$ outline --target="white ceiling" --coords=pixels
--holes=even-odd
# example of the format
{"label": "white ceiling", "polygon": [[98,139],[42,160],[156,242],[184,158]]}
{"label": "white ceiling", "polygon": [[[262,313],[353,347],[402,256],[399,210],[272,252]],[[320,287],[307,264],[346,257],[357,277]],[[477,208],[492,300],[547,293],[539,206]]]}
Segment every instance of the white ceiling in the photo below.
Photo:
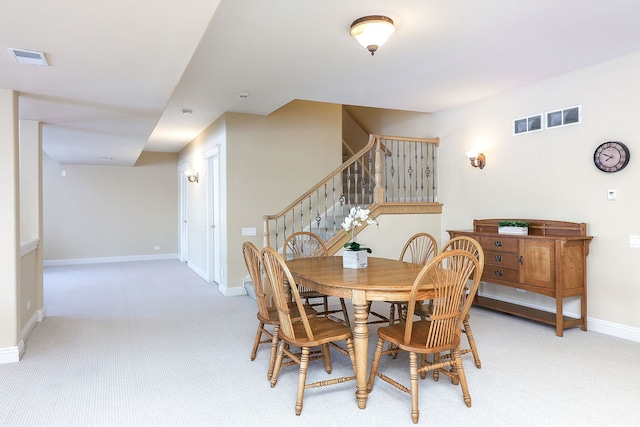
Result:
{"label": "white ceiling", "polygon": [[[157,0],[111,0],[107,2],[67,0],[0,0],[0,47],[0,87],[20,92],[20,119],[43,121],[43,149],[59,163],[133,165],[142,151],[177,152],[226,111],[267,114],[294,99],[424,112],[440,111],[640,50],[640,2],[625,0],[538,0],[529,2],[508,0],[349,0],[218,0]],[[373,57],[348,34],[351,21],[369,14],[384,14],[395,20],[396,32]],[[16,64],[7,50],[11,47],[45,52],[50,67]],[[181,113],[184,108],[194,111],[189,117]],[[250,93],[247,98],[239,98],[240,91]]]}

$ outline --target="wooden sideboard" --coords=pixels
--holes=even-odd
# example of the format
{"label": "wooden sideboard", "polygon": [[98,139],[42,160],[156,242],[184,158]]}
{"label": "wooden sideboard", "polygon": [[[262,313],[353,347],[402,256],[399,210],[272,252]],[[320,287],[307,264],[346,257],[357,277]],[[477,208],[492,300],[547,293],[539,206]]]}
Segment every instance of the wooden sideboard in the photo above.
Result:
{"label": "wooden sideboard", "polygon": [[[473,230],[447,230],[451,238],[458,236],[468,236],[477,240],[482,246],[485,256],[485,264],[482,278],[483,282],[507,286],[555,298],[555,313],[536,309],[483,296],[476,296],[474,304],[556,326],[556,335],[561,337],[565,328],[580,326],[583,331],[587,331],[587,285],[586,258],[592,237],[586,235],[586,224],[547,220],[513,219],[511,218],[473,220]],[[529,235],[498,234],[498,222],[502,220],[529,222]],[[563,298],[576,296],[581,298],[581,312],[579,318],[563,316]]]}

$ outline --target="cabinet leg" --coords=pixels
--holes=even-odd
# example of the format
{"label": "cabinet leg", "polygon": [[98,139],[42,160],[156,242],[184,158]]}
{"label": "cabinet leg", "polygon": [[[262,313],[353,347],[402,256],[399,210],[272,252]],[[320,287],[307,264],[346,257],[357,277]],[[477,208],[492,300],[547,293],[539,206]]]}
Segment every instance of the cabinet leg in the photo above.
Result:
{"label": "cabinet leg", "polygon": [[559,338],[563,336],[564,325],[563,308],[563,299],[562,295],[556,295],[556,334]]}

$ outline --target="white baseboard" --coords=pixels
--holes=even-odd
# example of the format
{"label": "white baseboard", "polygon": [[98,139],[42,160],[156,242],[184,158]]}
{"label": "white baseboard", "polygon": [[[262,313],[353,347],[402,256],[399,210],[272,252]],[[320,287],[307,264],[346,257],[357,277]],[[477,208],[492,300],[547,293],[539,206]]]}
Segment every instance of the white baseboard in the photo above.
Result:
{"label": "white baseboard", "polygon": [[588,325],[588,330],[601,333],[636,342],[640,342],[640,328],[632,328],[627,326],[588,317],[587,323]]}
{"label": "white baseboard", "polygon": [[209,281],[207,273],[204,270],[192,263],[187,262],[187,266],[199,276],[203,279],[208,282]]}
{"label": "white baseboard", "polygon": [[25,349],[24,345],[24,341],[21,340],[17,346],[12,347],[0,348],[0,364],[13,363],[18,362],[24,353]]}
{"label": "white baseboard", "polygon": [[[601,333],[608,335],[617,337],[636,342],[640,342],[640,329],[602,320],[587,316],[587,327],[589,331]],[[506,298],[502,296],[498,296],[490,293],[480,292],[479,295],[484,296],[498,300],[548,312],[555,312],[548,307],[538,305],[525,302],[521,300],[517,300]],[[578,313],[564,311],[564,315],[572,317],[579,317]]]}
{"label": "white baseboard", "polygon": [[171,259],[177,259],[179,255],[175,254],[142,255],[138,256],[126,256],[110,257],[88,258],[70,259],[52,260],[43,260],[43,267],[52,266],[57,266],[74,265],[85,264],[106,263],[140,261],[160,260]]}
{"label": "white baseboard", "polygon": [[243,287],[239,286],[231,287],[229,287],[225,285],[219,285],[219,290],[223,295],[228,296],[241,296],[246,294]]}
{"label": "white baseboard", "polygon": [[29,320],[23,329],[21,333],[21,338],[23,342],[26,342],[31,333],[37,324],[39,320],[40,315],[39,311],[36,311]]}
{"label": "white baseboard", "polygon": [[45,311],[43,307],[41,310],[37,310],[29,320],[21,332],[21,340],[16,347],[0,348],[0,364],[18,362],[22,357],[26,349],[25,344],[36,325],[45,318]]}

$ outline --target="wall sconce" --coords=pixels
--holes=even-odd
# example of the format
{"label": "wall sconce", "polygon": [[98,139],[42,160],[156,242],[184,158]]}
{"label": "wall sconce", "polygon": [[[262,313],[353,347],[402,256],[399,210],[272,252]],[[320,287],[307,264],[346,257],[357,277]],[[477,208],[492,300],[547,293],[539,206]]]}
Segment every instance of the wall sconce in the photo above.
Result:
{"label": "wall sconce", "polygon": [[194,171],[190,169],[187,170],[183,172],[186,176],[189,182],[193,182],[198,183],[199,181],[199,173]]}
{"label": "wall sconce", "polygon": [[486,163],[486,159],[485,155],[474,150],[469,150],[471,151],[466,151],[465,153],[469,159],[473,167],[478,167],[481,169],[483,169]]}
{"label": "wall sconce", "polygon": [[377,49],[384,44],[387,40],[395,31],[393,20],[385,16],[376,15],[362,17],[356,20],[352,24],[350,30],[350,34],[357,40],[359,44],[366,48],[373,56]]}

